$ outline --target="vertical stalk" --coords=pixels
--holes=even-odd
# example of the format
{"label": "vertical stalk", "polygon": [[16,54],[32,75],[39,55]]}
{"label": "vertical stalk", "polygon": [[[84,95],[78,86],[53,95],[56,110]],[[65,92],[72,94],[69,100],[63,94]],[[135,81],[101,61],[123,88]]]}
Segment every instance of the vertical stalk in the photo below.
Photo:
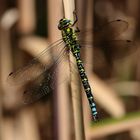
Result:
{"label": "vertical stalk", "polygon": [[[75,136],[75,140],[85,140],[84,126],[83,121],[83,114],[82,110],[81,97],[79,77],[78,72],[76,72],[75,68],[76,63],[75,59],[71,54],[70,56],[70,62],[73,62],[69,64],[71,65],[70,66],[71,76],[70,74],[71,80],[71,84],[72,98],[73,110],[74,120]],[[65,18],[71,19],[73,22],[73,12],[75,9],[74,0],[68,1],[70,0],[63,0],[64,4],[64,8]],[[73,65],[74,63],[75,65]]]}
{"label": "vertical stalk", "polygon": [[20,18],[18,26],[20,31],[21,32],[25,34],[27,34],[32,33],[35,29],[36,24],[35,21],[36,16],[35,15],[35,0],[19,0],[21,1],[16,1],[18,2],[18,6],[20,15]]}
{"label": "vertical stalk", "polygon": [[[53,139],[64,140],[71,140],[70,134],[71,136],[71,129],[70,131],[71,126],[70,115],[71,114],[70,109],[69,97],[67,87],[67,82],[63,82],[62,84],[62,81],[66,81],[65,79],[66,74],[66,70],[62,63],[64,62],[58,64],[60,65],[57,68],[58,73],[57,76],[57,83],[60,83],[57,87],[57,84],[56,85],[56,90],[53,97],[54,105],[54,121],[53,130],[54,135]],[[57,26],[60,19],[63,18],[62,11],[62,0],[49,0],[48,3],[48,18],[49,26],[48,28],[50,32],[49,33],[49,39],[52,43],[60,38],[62,38],[60,33],[62,33],[58,30]],[[53,54],[53,55],[57,54],[57,53],[54,47]],[[65,70],[65,71],[63,70],[64,68]],[[55,8],[55,13],[54,11]]]}

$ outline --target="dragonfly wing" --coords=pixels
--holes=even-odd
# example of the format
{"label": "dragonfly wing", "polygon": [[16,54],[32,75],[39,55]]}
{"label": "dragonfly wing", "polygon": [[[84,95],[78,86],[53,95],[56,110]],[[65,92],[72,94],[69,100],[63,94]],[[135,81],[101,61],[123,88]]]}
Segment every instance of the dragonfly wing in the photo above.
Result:
{"label": "dragonfly wing", "polygon": [[[114,61],[118,59],[124,58],[124,57],[129,55],[136,51],[137,50],[137,46],[134,41],[128,40],[111,40],[109,41],[103,41],[97,44],[90,44],[90,42],[83,42],[79,45],[81,45],[80,53],[81,51],[81,58],[86,66],[92,67],[90,66],[94,65],[96,67],[100,67],[109,62],[106,61]],[[89,62],[88,59],[85,59],[85,54],[86,50],[88,52],[93,52],[93,56],[92,57],[93,59],[94,60]],[[73,71],[77,71],[77,67],[74,63],[75,70]],[[74,62],[70,62],[71,64]],[[93,47],[94,45],[94,49]],[[72,56],[72,53],[71,54]]]}
{"label": "dragonfly wing", "polygon": [[53,78],[53,75],[55,75],[50,73],[50,72],[45,71],[45,72],[38,77],[38,78],[31,82],[32,83],[27,84],[26,89],[23,94],[23,100],[25,104],[27,104],[32,103],[36,101],[42,97],[46,95],[52,91],[52,87],[50,85]]}
{"label": "dragonfly wing", "polygon": [[114,59],[122,58],[131,54],[132,54],[132,52],[136,51],[137,47],[137,46],[134,41],[128,40],[114,40],[110,41],[107,41],[103,42],[103,44],[95,47],[100,47],[100,49],[104,51],[106,54],[107,52],[109,56],[109,53],[113,58]]}
{"label": "dragonfly wing", "polygon": [[[137,46],[135,45],[134,41],[126,40],[118,40],[117,37],[123,33],[123,32],[127,30],[128,26],[128,22],[127,22],[123,20],[113,20],[115,21],[111,21],[97,28],[95,28],[95,30],[92,29],[85,32],[84,31],[80,33],[82,35],[79,35],[79,42],[81,46],[81,50],[86,47],[86,48],[91,49],[94,47],[94,48],[95,49],[90,51],[96,51],[96,49],[95,48],[100,49],[102,50],[100,51],[105,51],[112,55],[113,53],[114,57],[115,58],[119,58],[123,56],[125,56],[136,49]],[[84,36],[84,38],[83,39],[80,37]],[[96,53],[97,52],[93,53],[96,54]]]}
{"label": "dragonfly wing", "polygon": [[62,63],[63,59],[64,60],[65,56],[67,53],[65,49],[67,48],[65,46],[63,51],[57,60],[55,61],[54,62],[51,66],[51,67],[47,69],[32,81],[28,84],[25,87],[26,90],[24,91],[23,96],[24,103],[28,104],[37,101],[37,100],[51,92],[53,92],[51,91],[55,88],[55,84],[54,86],[56,80],[57,72],[58,64]]}
{"label": "dragonfly wing", "polygon": [[45,66],[42,64],[38,62],[40,61],[34,60],[31,62],[26,66],[22,68],[17,70],[18,71],[12,72],[10,73],[7,80],[9,81],[7,82],[14,85],[17,84],[25,84],[25,83],[30,81],[34,79],[36,76],[40,75],[40,74],[44,69],[45,71]]}
{"label": "dragonfly wing", "polygon": [[95,36],[95,41],[98,41],[98,39],[105,38],[106,38],[106,40],[114,39],[120,35],[128,29],[128,22],[127,22],[123,20],[115,20],[113,21],[109,21],[111,22],[107,23],[100,27],[95,30],[95,34],[94,38]]}
{"label": "dragonfly wing", "polygon": [[113,40],[124,32],[128,29],[128,22],[127,22],[123,20],[118,20],[120,19],[112,21],[111,21],[101,26],[97,27],[94,28],[96,29],[87,29],[84,31],[80,31],[78,34],[77,32],[79,40],[83,40],[83,37],[86,41],[93,42],[92,40],[94,39],[94,42],[100,41],[102,38],[106,38],[106,40],[110,40],[114,39]]}
{"label": "dragonfly wing", "polygon": [[[11,72],[8,77],[7,79],[8,83],[15,85],[20,84],[26,84],[24,83],[29,82],[33,80],[46,70],[48,66],[52,63],[52,59],[54,58],[50,57],[47,56],[50,56],[50,50],[55,47],[57,47],[54,49],[56,49],[58,53],[56,54],[59,54],[62,50],[62,46],[64,46],[63,41],[61,40],[59,40],[57,41],[49,46],[49,47],[40,53],[37,57],[32,60],[24,67],[20,68],[14,72]],[[45,64],[40,63],[41,60],[42,62],[42,59]]]}

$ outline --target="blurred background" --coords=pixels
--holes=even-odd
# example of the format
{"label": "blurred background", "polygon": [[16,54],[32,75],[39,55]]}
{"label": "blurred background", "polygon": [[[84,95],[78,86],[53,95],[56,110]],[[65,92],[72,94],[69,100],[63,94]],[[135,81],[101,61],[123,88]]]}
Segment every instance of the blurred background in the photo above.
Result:
{"label": "blurred background", "polygon": [[[55,70],[55,74],[50,75],[52,80],[49,84],[55,89],[51,91],[47,95],[42,97],[41,99],[30,104],[23,104],[22,94],[24,90],[28,88],[28,82],[21,86],[20,82],[24,79],[36,76],[37,71],[42,72],[38,67],[34,67],[25,73],[22,67],[26,65],[32,59],[45,49],[52,46],[48,46],[62,37],[57,27],[59,20],[64,17],[65,13],[71,5],[69,3],[66,7],[62,0],[1,0],[0,3],[0,87],[0,140],[74,140],[78,130],[74,125],[75,119],[74,114],[76,114],[77,122],[80,120],[82,125],[79,127],[81,132],[81,139],[92,140],[140,140],[140,70],[140,65],[139,61],[140,57],[139,40],[140,35],[139,20],[140,1],[124,0],[89,0],[83,1],[79,0],[75,0],[75,5],[78,18],[78,22],[76,26],[80,29],[79,37],[82,45],[81,52],[85,67],[94,95],[97,106],[97,110],[99,115],[99,122],[95,123],[92,119],[88,102],[80,82],[79,78],[75,76],[75,81],[70,80],[70,75],[77,73],[76,69],[70,70],[69,65],[75,65],[64,56],[61,67],[55,66],[51,69],[57,56],[59,56],[59,46],[54,47],[48,52],[40,57],[38,61],[50,71]],[[15,84],[7,80],[9,73],[21,67],[20,72],[24,74],[17,78]],[[75,94],[73,89],[69,88],[72,81],[80,96]],[[78,114],[73,107],[73,101],[77,103],[79,107]],[[38,81],[30,85],[41,84]]]}

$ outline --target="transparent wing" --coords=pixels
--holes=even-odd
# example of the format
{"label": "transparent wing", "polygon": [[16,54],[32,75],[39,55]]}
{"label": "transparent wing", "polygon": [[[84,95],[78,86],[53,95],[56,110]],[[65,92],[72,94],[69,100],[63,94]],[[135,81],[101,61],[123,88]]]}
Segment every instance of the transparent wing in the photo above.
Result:
{"label": "transparent wing", "polygon": [[66,49],[65,51],[66,47],[65,46],[63,50],[59,55],[59,58],[58,56],[56,61],[54,61],[54,62],[49,68],[45,69],[45,71],[38,76],[32,81],[31,81],[26,85],[25,86],[25,90],[23,94],[23,99],[24,103],[28,104],[37,101],[37,100],[51,92],[52,92],[52,91],[55,87],[55,83],[56,79],[55,79],[57,75],[57,68],[58,64],[63,61],[67,53]]}
{"label": "transparent wing", "polygon": [[85,39],[85,36],[87,40],[90,39],[90,40],[93,39],[94,36],[94,41],[96,42],[102,38],[103,37],[104,39],[104,37],[109,40],[113,39],[113,40],[124,32],[128,29],[128,22],[127,22],[123,20],[118,19],[118,20],[111,21],[101,26],[97,27],[94,28],[96,29],[87,29],[84,31],[80,31],[80,33],[78,33],[78,36],[79,40],[83,39],[83,36]]}
{"label": "transparent wing", "polygon": [[128,28],[128,22],[127,22],[123,20],[113,20],[115,21],[110,21],[110,22],[105,24],[100,27],[99,26],[96,30],[95,28],[95,37],[94,35],[95,42],[97,42],[99,38],[99,42],[101,37],[102,39],[102,37],[106,39],[106,40],[110,40],[113,39],[113,40],[120,35],[125,32]]}
{"label": "transparent wing", "polygon": [[[96,51],[100,50],[101,51],[106,55],[111,56],[114,58],[112,59],[117,59],[122,58],[131,54],[136,51],[137,47],[137,46],[134,41],[128,40],[112,40],[108,41],[102,41],[96,44],[97,43],[92,44],[91,42],[83,42],[79,43],[81,44],[81,51],[82,53],[86,46],[88,50],[94,51],[94,52],[95,58],[96,56]],[[93,49],[94,46],[94,50]]]}
{"label": "transparent wing", "polygon": [[[55,49],[58,55],[55,59],[59,59],[57,58],[61,53],[63,49],[62,49],[64,46],[62,39],[61,39],[57,41],[52,44],[44,50],[36,57],[33,59],[25,66],[16,70],[16,71],[10,73],[7,79],[8,83],[17,85],[18,84],[26,84],[24,83],[29,82],[33,80],[46,70],[50,64],[54,62],[52,61],[56,61],[51,57],[50,56],[50,50],[55,47]],[[40,63],[41,60],[42,62],[43,60],[44,64]]]}
{"label": "transparent wing", "polygon": [[[63,61],[65,57],[68,52],[67,53],[67,48],[63,42],[62,40],[59,40],[52,44],[48,47],[49,49],[46,49],[43,51],[27,65],[25,67],[21,68],[16,71],[9,74],[8,79],[7,79],[10,84],[22,84],[23,89],[25,89],[23,93],[23,99],[24,103],[29,104],[27,103],[32,103],[51,92],[54,88],[55,86],[52,84],[54,83],[56,79],[57,69],[58,64]],[[51,49],[54,48],[54,50],[56,53],[54,58],[50,57],[54,60],[50,62],[52,63],[40,63],[40,60],[44,59],[48,59],[48,55],[50,55],[50,49]],[[66,65],[65,66],[66,68]]]}
{"label": "transparent wing", "polygon": [[109,56],[109,55],[113,57],[115,59],[121,58],[126,56],[130,54],[135,51],[137,46],[136,45],[134,42],[135,41],[127,40],[114,40],[110,41],[107,41],[103,42],[102,41],[103,45],[99,45],[100,49],[104,51],[105,54]]}
{"label": "transparent wing", "polygon": [[96,30],[91,29],[86,31],[83,31],[78,34],[79,43],[81,46],[81,51],[82,53],[82,49],[85,48],[91,49],[91,52],[94,46],[94,53],[96,57],[96,50],[98,50],[100,49],[104,54],[110,56],[111,54],[114,59],[123,57],[128,55],[135,51],[137,49],[137,45],[133,42],[135,41],[128,40],[124,40],[118,39],[116,38],[120,36],[120,35],[128,29],[128,22],[127,22],[123,20],[113,20],[115,21],[111,21],[97,28],[94,29]]}

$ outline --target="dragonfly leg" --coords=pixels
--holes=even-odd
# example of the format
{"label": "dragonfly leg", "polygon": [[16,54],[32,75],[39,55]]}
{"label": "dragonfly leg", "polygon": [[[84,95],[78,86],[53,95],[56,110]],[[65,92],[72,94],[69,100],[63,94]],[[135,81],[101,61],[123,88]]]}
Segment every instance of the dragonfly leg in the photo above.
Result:
{"label": "dragonfly leg", "polygon": [[80,32],[80,30],[77,26],[75,30],[76,33]]}
{"label": "dragonfly leg", "polygon": [[73,27],[78,20],[78,17],[75,10],[74,9],[73,14],[75,19],[72,25]]}

